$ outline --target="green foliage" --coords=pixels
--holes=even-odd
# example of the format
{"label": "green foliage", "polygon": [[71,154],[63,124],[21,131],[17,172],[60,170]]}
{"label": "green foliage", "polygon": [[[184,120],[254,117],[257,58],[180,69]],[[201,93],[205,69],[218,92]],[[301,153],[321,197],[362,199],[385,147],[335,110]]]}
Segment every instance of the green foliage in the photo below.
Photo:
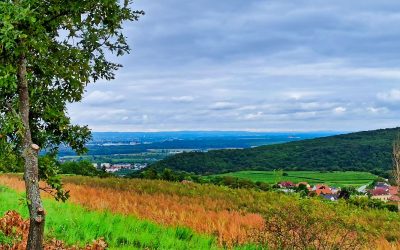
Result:
{"label": "green foliage", "polygon": [[357,195],[359,194],[355,187],[351,186],[344,186],[346,187],[342,187],[339,193],[338,199],[339,198],[348,200],[351,196]]}
{"label": "green foliage", "polygon": [[61,164],[60,165],[60,173],[65,174],[73,174],[87,176],[97,176],[99,175],[99,171],[88,161],[81,161],[77,162],[73,161],[74,162],[65,162]]}
{"label": "green foliage", "polygon": [[0,233],[0,246],[9,247],[11,247],[13,244],[13,239],[9,237],[7,237],[1,230]]}
{"label": "green foliage", "polygon": [[306,185],[302,183],[302,184],[299,185],[294,189],[296,193],[299,193],[302,198],[308,197],[309,193],[309,191]]}
{"label": "green foliage", "polygon": [[393,139],[399,132],[399,128],[393,129],[386,129],[320,138],[286,143],[282,144],[263,146],[254,148],[237,150],[215,150],[204,153],[194,152],[178,154],[151,165],[159,170],[166,168],[200,174],[211,174],[231,172],[246,170],[269,170],[280,169],[287,170],[352,171],[365,171],[388,178],[392,165],[392,160],[391,156]]}
{"label": "green foliage", "polygon": [[164,180],[168,181],[177,182],[185,180],[192,181],[200,181],[200,176],[198,176],[192,173],[188,173],[183,171],[174,171],[170,169],[167,168],[160,172],[158,172],[153,168],[146,168],[145,170],[138,172],[134,172],[128,175],[127,177],[132,178],[137,178],[154,180],[158,179],[159,180]]}
{"label": "green foliage", "polygon": [[39,176],[40,176],[42,180],[46,181],[49,186],[49,187],[43,190],[47,192],[54,196],[57,201],[61,200],[65,202],[69,197],[69,193],[68,191],[64,191],[63,188],[61,178],[58,174],[59,173],[58,164],[54,156],[48,155],[44,156],[39,158]]}
{"label": "green foliage", "polygon": [[[57,0],[43,1],[36,0],[14,1],[0,1],[0,152],[0,171],[17,171],[21,170],[22,135],[26,128],[22,126],[19,108],[19,97],[17,85],[17,66],[22,58],[26,59],[30,106],[30,127],[33,143],[38,145],[48,153],[47,157],[54,157],[58,151],[59,146],[63,144],[70,147],[79,154],[86,152],[85,144],[90,138],[90,131],[87,126],[81,126],[73,125],[68,115],[66,107],[68,103],[81,101],[85,89],[88,84],[102,79],[109,80],[114,78],[114,72],[122,65],[107,60],[105,55],[107,51],[115,55],[120,56],[131,51],[122,32],[122,26],[125,21],[136,21],[144,13],[140,11],[134,11],[130,9],[131,1],[91,1],[61,1]],[[61,183],[57,177],[54,163],[47,158],[41,161],[41,179],[47,181],[51,187],[55,189],[61,200],[67,197],[61,190]]]}
{"label": "green foliage", "polygon": [[253,189],[265,191],[268,191],[272,189],[270,185],[264,182],[255,182],[250,180],[239,178],[227,176],[223,176],[205,177],[197,175],[193,173],[189,173],[182,171],[174,171],[170,169],[166,168],[160,174],[153,168],[148,168],[141,172],[136,172],[127,176],[130,178],[136,178],[154,180],[161,180],[173,182],[191,181],[192,182],[204,184],[212,184],[220,186],[225,186],[231,188],[238,188]]}
{"label": "green foliage", "polygon": [[388,203],[386,203],[377,199],[371,199],[367,197],[352,197],[347,201],[348,203],[356,206],[362,208],[380,209],[381,210],[383,209],[394,212],[398,212],[398,209],[397,205]]}

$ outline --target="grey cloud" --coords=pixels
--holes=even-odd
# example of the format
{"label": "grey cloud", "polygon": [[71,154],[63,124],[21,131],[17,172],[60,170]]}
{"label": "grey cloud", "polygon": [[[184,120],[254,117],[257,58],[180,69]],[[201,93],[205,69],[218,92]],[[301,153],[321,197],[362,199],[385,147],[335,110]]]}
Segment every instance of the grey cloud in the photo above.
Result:
{"label": "grey cloud", "polygon": [[195,99],[195,97],[191,96],[176,96],[178,97],[174,97],[170,98],[172,99],[172,101],[180,103],[190,103],[194,101]]}
{"label": "grey cloud", "polygon": [[231,110],[236,108],[237,106],[237,104],[230,102],[222,101],[217,102],[213,103],[210,107],[211,110]]}
{"label": "grey cloud", "polygon": [[229,130],[357,130],[396,126],[400,112],[398,97],[400,74],[400,34],[398,30],[400,4],[396,0],[334,1],[317,0],[281,1],[243,0],[221,1],[193,1],[171,0],[156,1],[136,0],[136,7],[147,12],[140,22],[125,27],[134,51],[128,56],[116,60],[124,65],[113,82],[90,85],[87,96],[82,103],[70,105],[69,110],[74,121],[80,124],[88,124],[95,130],[109,131],[198,130],[216,129]]}
{"label": "grey cloud", "polygon": [[125,100],[125,97],[121,94],[117,94],[111,91],[103,91],[95,90],[84,97],[85,103],[92,105],[108,105],[121,102]]}
{"label": "grey cloud", "polygon": [[386,92],[382,92],[377,94],[378,99],[379,99],[385,102],[396,103],[400,103],[400,90],[398,89],[393,89],[391,90]]}

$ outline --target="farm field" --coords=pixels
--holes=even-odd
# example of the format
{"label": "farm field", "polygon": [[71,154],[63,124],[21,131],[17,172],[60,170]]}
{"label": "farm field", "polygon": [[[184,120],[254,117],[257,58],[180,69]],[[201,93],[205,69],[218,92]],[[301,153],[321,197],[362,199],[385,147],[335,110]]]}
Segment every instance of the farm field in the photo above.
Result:
{"label": "farm field", "polygon": [[339,187],[348,186],[353,186],[357,187],[371,183],[371,182],[378,177],[368,172],[360,172],[348,171],[344,172],[340,171],[331,172],[309,171],[282,171],[284,172],[276,171],[238,171],[240,172],[235,172],[218,175],[213,176],[229,176],[263,182],[274,184],[281,181],[291,181],[295,183],[302,182],[307,182],[313,185],[320,183],[326,184]]}
{"label": "farm field", "polygon": [[[298,249],[320,248],[329,249],[357,249],[361,248],[390,249],[400,240],[400,215],[386,210],[365,209],[342,202],[332,203],[316,198],[302,199],[298,196],[244,189],[233,189],[211,185],[187,184],[150,180],[106,178],[102,179],[76,176],[64,176],[65,189],[70,190],[71,198],[66,204],[58,203],[46,197],[45,208],[47,212],[47,237],[54,237],[71,244],[78,242],[84,244],[103,237],[110,245],[110,249],[216,249],[220,248],[235,249],[263,249],[267,246],[271,249],[293,248]],[[26,208],[20,204],[21,192],[25,189],[20,175],[0,175],[0,186],[9,187],[0,189],[0,213],[10,210],[17,210],[26,216]],[[387,247],[378,248],[378,244]]]}

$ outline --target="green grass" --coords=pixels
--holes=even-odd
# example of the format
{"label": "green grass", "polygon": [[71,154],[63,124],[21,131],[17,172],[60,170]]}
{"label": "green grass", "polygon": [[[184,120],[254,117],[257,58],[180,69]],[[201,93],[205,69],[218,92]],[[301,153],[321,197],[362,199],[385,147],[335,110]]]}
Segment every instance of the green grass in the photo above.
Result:
{"label": "green grass", "polygon": [[[59,239],[70,245],[80,243],[78,244],[83,245],[103,236],[111,249],[217,249],[214,237],[195,234],[192,230],[186,228],[176,227],[178,228],[165,227],[129,216],[118,215],[106,212],[101,212],[89,211],[79,206],[69,203],[60,203],[46,199],[45,206],[47,212],[46,225],[46,237]],[[22,204],[22,195],[8,188],[0,187],[0,218],[7,210],[16,210],[26,218],[28,214],[26,206]],[[5,238],[0,241],[6,241]]]}
{"label": "green grass", "polygon": [[254,181],[259,181],[274,184],[281,181],[291,181],[296,183],[301,182],[307,182],[312,185],[320,183],[324,183],[330,185],[339,187],[346,186],[353,186],[357,187],[371,183],[371,182],[378,177],[368,172],[355,172],[351,171],[343,172],[339,171],[331,172],[307,171],[284,171],[283,173],[287,174],[287,176],[282,176],[282,172],[276,171],[238,171],[240,172],[235,172],[218,175],[219,176],[231,176],[240,178],[247,179]]}
{"label": "green grass", "polygon": [[[194,249],[205,250],[222,249],[217,246],[215,237],[194,233],[191,229],[183,227],[165,227],[145,220],[141,220],[134,217],[115,214],[107,212],[90,211],[78,205],[70,203],[61,203],[49,199],[45,199],[44,204],[47,215],[46,220],[46,238],[51,239],[55,238],[63,241],[69,245],[78,245],[83,246],[91,242],[96,239],[103,237],[109,245],[110,250],[156,249],[165,250],[169,249],[184,250]],[[0,186],[0,217],[10,210],[14,210],[20,213],[24,218],[28,218],[28,211],[23,199],[24,195],[8,188]],[[237,246],[235,250],[261,250],[266,248],[253,245],[246,245],[242,246]],[[0,233],[0,245],[10,243],[11,239],[6,238]]]}

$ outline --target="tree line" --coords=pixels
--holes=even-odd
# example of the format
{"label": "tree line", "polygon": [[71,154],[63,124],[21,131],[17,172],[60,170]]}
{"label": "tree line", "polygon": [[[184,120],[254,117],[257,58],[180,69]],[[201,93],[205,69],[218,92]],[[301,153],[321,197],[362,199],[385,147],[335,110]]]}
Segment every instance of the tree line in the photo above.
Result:
{"label": "tree line", "polygon": [[278,169],[299,171],[303,170],[320,171],[362,171],[369,172],[384,177],[390,177],[392,166],[392,144],[400,130],[399,128],[394,128],[354,133],[306,140],[239,150],[215,150],[204,153],[200,152],[189,152],[175,155],[167,158],[152,165],[155,169],[160,170],[167,168],[180,171],[192,172],[204,175],[239,171],[244,170],[271,170]]}

